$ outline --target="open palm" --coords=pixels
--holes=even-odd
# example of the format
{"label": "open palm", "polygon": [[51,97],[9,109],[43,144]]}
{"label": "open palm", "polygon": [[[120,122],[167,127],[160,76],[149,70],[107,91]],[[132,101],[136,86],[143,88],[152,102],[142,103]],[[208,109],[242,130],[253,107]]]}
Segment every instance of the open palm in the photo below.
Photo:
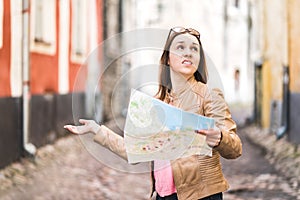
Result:
{"label": "open palm", "polygon": [[96,134],[98,131],[100,127],[100,125],[99,125],[93,120],[80,119],[79,121],[82,125],[77,126],[71,125],[65,125],[64,128],[75,134],[79,134],[78,135],[90,133]]}

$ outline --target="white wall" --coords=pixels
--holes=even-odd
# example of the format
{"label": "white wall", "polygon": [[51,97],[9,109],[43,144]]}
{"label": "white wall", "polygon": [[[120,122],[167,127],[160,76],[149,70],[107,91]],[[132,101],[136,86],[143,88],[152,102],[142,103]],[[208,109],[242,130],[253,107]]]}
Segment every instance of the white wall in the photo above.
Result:
{"label": "white wall", "polygon": [[[249,103],[253,101],[253,73],[251,73],[252,67],[248,68],[247,55],[247,40],[248,36],[247,23],[247,0],[240,0],[240,8],[235,8],[232,0],[232,6],[228,6],[229,19],[227,29],[227,46],[224,47],[224,21],[223,17],[224,11],[224,1],[214,0],[188,0],[190,1],[173,0],[171,4],[169,0],[149,0],[137,1],[131,0],[132,5],[131,8],[135,14],[135,23],[126,26],[124,30],[131,30],[135,28],[158,28],[167,30],[175,26],[182,26],[187,28],[191,27],[197,29],[201,34],[201,40],[205,51],[221,76],[224,87],[226,100],[231,103],[235,103],[240,102],[245,103]],[[145,52],[138,55],[133,55],[134,66],[144,65],[145,61],[155,63],[158,56],[153,56]],[[234,71],[237,67],[240,71],[240,89],[236,93],[234,90]],[[141,76],[137,75],[133,80],[137,82]],[[132,20],[132,14],[125,19]],[[162,12],[160,13],[158,7],[160,3]],[[133,27],[127,27],[131,25]],[[155,59],[151,61],[148,60]]]}
{"label": "white wall", "polygon": [[59,43],[58,68],[58,85],[59,93],[61,94],[65,94],[69,92],[69,40],[70,14],[70,1],[68,0],[60,0],[59,3],[60,3],[59,8],[60,8],[59,29],[59,33],[60,39]]}
{"label": "white wall", "polygon": [[19,1],[11,0],[11,36],[11,65],[10,70],[11,68],[10,77],[11,91],[12,97],[20,97],[22,94],[22,1]]}

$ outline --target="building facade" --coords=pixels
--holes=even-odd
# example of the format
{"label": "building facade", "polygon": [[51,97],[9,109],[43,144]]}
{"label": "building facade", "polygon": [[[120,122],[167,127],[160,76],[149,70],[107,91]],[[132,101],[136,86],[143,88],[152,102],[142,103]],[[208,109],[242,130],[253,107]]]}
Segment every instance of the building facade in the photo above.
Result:
{"label": "building facade", "polygon": [[[88,80],[98,78],[91,75],[95,71],[101,71],[101,65],[90,64],[87,59],[90,53],[103,39],[103,0],[91,0],[87,1],[75,0],[0,0],[0,120],[1,129],[0,144],[0,167],[7,165],[26,153],[34,153],[34,148],[53,142],[57,138],[66,134],[63,125],[67,123],[73,123],[79,117],[88,116],[86,109],[86,89],[89,85]],[[98,60],[102,59],[100,50]]]}
{"label": "building facade", "polygon": [[286,132],[291,143],[300,143],[300,125],[297,119],[300,114],[300,82],[299,78],[300,72],[300,60],[299,56],[300,50],[300,42],[299,38],[300,30],[299,19],[300,21],[300,15],[297,10],[300,6],[300,1],[296,0],[277,0],[273,1],[267,0],[262,1],[250,1],[255,9],[253,13],[253,23],[257,40],[256,41],[256,63],[255,67],[256,89],[256,116],[260,124],[265,128],[270,128],[271,132],[275,132],[280,139]]}

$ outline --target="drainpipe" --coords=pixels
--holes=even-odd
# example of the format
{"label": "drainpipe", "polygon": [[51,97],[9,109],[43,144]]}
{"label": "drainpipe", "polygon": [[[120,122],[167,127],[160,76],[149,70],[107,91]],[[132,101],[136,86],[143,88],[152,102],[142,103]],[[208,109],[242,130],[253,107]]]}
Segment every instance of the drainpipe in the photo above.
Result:
{"label": "drainpipe", "polygon": [[23,80],[22,79],[23,87],[22,85],[23,95],[23,117],[22,115],[23,121],[23,147],[26,153],[32,156],[36,155],[36,148],[33,144],[29,143],[29,122],[30,100],[30,79],[29,52],[29,12],[30,14],[29,5],[29,0],[23,0],[22,3],[22,30],[23,34],[22,41],[22,68],[23,72],[22,76]]}
{"label": "drainpipe", "polygon": [[286,133],[288,129],[288,124],[289,106],[289,75],[288,66],[284,66],[283,69],[283,96],[282,113],[282,123],[281,125],[276,132],[277,139],[279,139],[283,137]]}
{"label": "drainpipe", "polygon": [[254,98],[253,115],[253,122],[260,125],[261,121],[261,99],[259,99],[260,95],[259,94],[261,90],[261,85],[257,82],[261,80],[261,72],[263,64],[264,63],[260,60],[254,63]]}

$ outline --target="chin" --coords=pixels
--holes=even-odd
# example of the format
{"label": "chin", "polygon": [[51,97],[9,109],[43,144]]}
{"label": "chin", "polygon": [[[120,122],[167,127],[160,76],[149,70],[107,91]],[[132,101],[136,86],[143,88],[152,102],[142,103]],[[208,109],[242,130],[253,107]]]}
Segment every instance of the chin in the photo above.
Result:
{"label": "chin", "polygon": [[185,71],[180,73],[184,75],[184,76],[188,76],[189,77],[194,75],[195,71]]}

